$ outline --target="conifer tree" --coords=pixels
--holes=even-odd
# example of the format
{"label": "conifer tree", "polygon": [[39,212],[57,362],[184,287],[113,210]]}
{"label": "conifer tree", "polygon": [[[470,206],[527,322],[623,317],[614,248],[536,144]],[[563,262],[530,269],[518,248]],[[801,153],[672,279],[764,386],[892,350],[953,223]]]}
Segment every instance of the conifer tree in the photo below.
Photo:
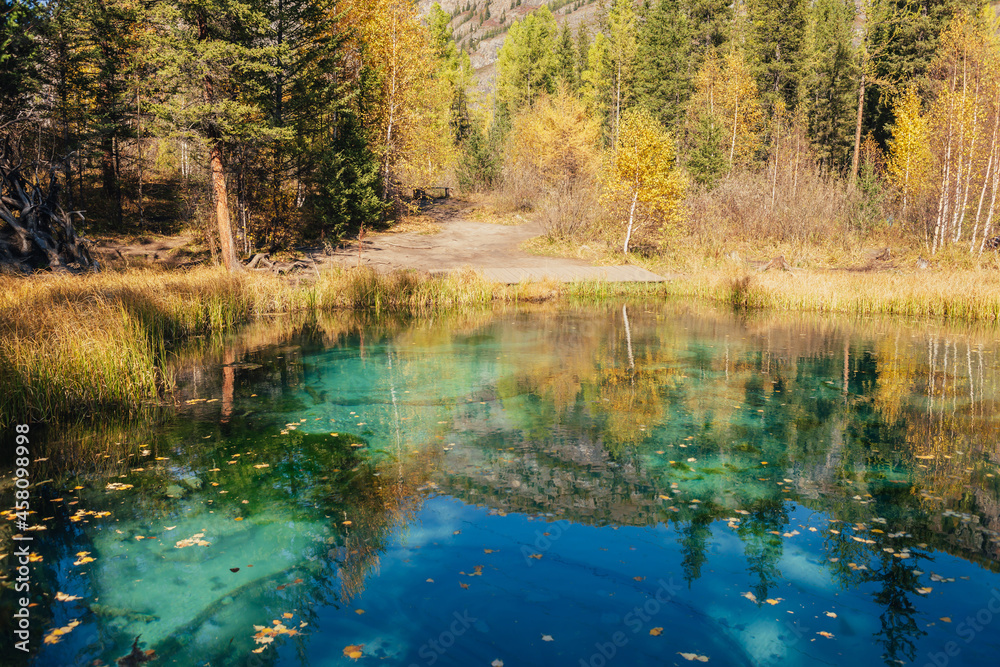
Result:
{"label": "conifer tree", "polygon": [[689,66],[692,36],[686,13],[682,11],[680,0],[658,0],[655,5],[651,6],[639,32],[637,51],[639,65],[636,77],[636,97],[639,104],[643,106],[666,127],[672,127],[681,115],[683,108],[691,94],[691,75]]}

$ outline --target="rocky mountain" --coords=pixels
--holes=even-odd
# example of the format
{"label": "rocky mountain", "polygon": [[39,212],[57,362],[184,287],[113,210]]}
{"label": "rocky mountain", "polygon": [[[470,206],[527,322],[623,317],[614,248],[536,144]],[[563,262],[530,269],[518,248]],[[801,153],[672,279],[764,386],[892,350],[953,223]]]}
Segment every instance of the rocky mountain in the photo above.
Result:
{"label": "rocky mountain", "polygon": [[[499,51],[510,27],[513,23],[546,4],[561,28],[567,21],[574,34],[581,24],[589,26],[591,33],[595,32],[600,12],[607,3],[600,0],[551,0],[544,2],[537,0],[437,0],[443,10],[453,16],[450,25],[459,47],[469,53],[471,61],[476,73],[477,88],[483,93],[490,92],[495,74],[495,65]],[[427,14],[435,0],[418,0],[417,5],[421,14]]]}

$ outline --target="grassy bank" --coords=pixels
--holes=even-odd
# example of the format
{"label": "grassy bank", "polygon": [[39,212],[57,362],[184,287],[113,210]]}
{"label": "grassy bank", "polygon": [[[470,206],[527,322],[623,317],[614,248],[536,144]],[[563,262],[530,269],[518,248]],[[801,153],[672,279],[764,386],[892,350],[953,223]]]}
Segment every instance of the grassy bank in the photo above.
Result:
{"label": "grassy bank", "polygon": [[977,269],[924,272],[860,272],[825,270],[803,271],[768,271],[720,269],[679,276],[671,285],[671,294],[678,296],[693,296],[725,302],[737,307],[751,308],[842,313],[856,315],[886,315],[931,318],[962,323],[995,323],[1000,321],[1000,291],[996,289],[997,271]]}
{"label": "grassy bank", "polygon": [[[410,272],[382,275],[370,270],[331,271],[314,281],[300,282],[263,274],[230,274],[207,268],[174,273],[146,270],[79,276],[0,277],[0,428],[18,419],[48,420],[58,416],[108,409],[131,412],[156,399],[173,385],[163,363],[172,344],[188,336],[222,333],[267,314],[347,309],[381,313],[423,314],[443,309],[484,307],[499,303],[535,302],[556,297],[565,289],[556,283],[505,286],[489,283],[470,271],[437,278]],[[607,288],[589,289],[576,287],[583,299],[610,296]]]}
{"label": "grassy bank", "polygon": [[133,411],[161,397],[174,384],[164,363],[171,347],[185,337],[223,333],[267,314],[351,310],[382,314],[427,314],[442,310],[535,302],[558,298],[573,302],[595,302],[624,296],[705,298],[745,308],[933,317],[958,322],[996,323],[1000,318],[1000,293],[994,289],[995,271],[980,269],[908,273],[824,271],[763,272],[737,267],[723,267],[678,275],[670,283],[640,285],[598,283],[497,285],[469,272],[434,278],[411,272],[382,275],[370,270],[332,271],[311,282],[299,282],[270,275],[252,274],[231,275],[208,268],[172,273],[148,270],[80,276],[41,276],[29,278],[0,278],[0,427],[22,419],[44,420],[105,410]]}

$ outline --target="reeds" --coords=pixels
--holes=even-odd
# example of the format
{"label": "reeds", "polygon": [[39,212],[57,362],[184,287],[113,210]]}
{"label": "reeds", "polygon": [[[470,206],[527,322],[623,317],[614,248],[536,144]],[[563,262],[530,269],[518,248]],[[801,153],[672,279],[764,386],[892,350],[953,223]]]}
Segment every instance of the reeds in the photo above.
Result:
{"label": "reeds", "polygon": [[544,301],[562,293],[559,284],[496,285],[470,270],[435,277],[415,272],[379,273],[370,269],[344,269],[327,272],[312,282],[296,282],[268,274],[231,274],[208,268],[172,273],[146,270],[79,276],[0,277],[0,428],[16,420],[48,420],[54,417],[103,411],[134,412],[170,390],[173,378],[164,370],[168,349],[187,336],[221,334],[265,314],[347,309],[375,314],[424,314],[442,310]]}
{"label": "reeds", "polygon": [[1000,292],[995,289],[996,272],[991,270],[969,269],[931,272],[908,272],[794,271],[741,272],[709,271],[676,281],[671,289],[676,294],[703,297],[726,302],[740,308],[844,313],[862,315],[889,315],[909,317],[928,317],[946,321],[969,323],[1000,323]]}

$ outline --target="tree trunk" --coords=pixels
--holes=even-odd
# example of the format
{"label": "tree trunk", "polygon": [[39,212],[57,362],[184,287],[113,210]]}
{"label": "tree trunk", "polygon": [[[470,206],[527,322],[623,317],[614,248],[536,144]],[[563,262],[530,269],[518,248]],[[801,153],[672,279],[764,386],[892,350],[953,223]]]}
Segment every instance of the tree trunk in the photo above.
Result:
{"label": "tree trunk", "polygon": [[633,228],[634,216],[634,212],[636,207],[638,192],[638,188],[634,193],[630,211],[628,226],[623,248],[624,254],[628,253],[629,242]]}
{"label": "tree trunk", "polygon": [[[225,167],[223,159],[223,139],[217,126],[211,120],[206,130],[209,143],[209,155],[213,192],[215,199],[217,228],[219,235],[219,243],[224,267],[229,271],[235,271],[243,269],[237,257],[232,231],[229,207]],[[214,82],[210,73],[204,76],[203,97],[206,105],[212,105],[214,101]],[[204,42],[209,36],[206,14],[200,12],[198,16],[199,38]]]}
{"label": "tree trunk", "polygon": [[863,113],[863,106],[865,94],[866,79],[864,71],[862,71],[858,92],[858,100],[854,149],[852,161],[852,175],[854,180],[858,178]]}
{"label": "tree trunk", "polygon": [[210,150],[210,163],[213,191],[215,197],[217,229],[219,234],[220,248],[224,267],[229,271],[234,271],[242,268],[237,257],[232,231],[228,199],[228,193],[220,138],[211,141]]}

